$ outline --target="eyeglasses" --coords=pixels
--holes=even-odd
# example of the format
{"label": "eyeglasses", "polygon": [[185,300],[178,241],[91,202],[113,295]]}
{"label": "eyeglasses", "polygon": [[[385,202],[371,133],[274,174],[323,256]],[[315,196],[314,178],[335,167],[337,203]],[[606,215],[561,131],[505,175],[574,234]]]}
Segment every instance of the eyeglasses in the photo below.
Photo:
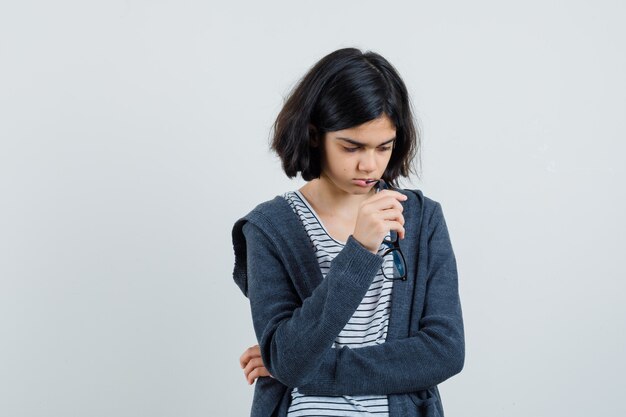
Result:
{"label": "eyeglasses", "polygon": [[[390,232],[390,236],[385,238],[382,243],[389,248],[381,255],[384,259],[388,254],[392,254],[393,262],[393,272],[386,271],[385,264],[383,264],[382,269],[384,278],[388,280],[400,280],[404,281],[407,279],[406,266],[406,262],[403,254],[400,248],[398,235],[396,231],[392,230]],[[389,189],[389,187],[383,179],[380,179],[377,184],[377,191],[380,191],[384,189]]]}

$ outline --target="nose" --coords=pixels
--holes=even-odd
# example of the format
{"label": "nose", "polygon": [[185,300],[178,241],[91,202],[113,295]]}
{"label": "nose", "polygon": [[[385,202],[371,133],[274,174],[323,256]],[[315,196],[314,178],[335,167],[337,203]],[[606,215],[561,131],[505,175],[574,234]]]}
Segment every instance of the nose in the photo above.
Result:
{"label": "nose", "polygon": [[359,161],[358,169],[363,172],[369,173],[376,170],[376,165],[375,150],[369,150],[362,153],[361,157]]}

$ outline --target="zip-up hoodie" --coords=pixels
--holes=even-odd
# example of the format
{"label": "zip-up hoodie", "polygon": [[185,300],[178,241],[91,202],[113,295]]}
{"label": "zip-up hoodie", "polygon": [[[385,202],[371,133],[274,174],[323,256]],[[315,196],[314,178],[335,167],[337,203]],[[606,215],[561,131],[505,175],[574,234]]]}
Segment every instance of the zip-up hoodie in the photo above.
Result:
{"label": "zip-up hoodie", "polygon": [[272,376],[257,378],[251,417],[286,416],[292,388],[297,387],[301,393],[315,395],[389,395],[389,416],[444,416],[437,385],[462,370],[464,362],[464,335],[455,258],[440,204],[424,196],[421,191],[398,190],[409,197],[404,203],[405,237],[399,244],[406,260],[408,280],[394,280],[388,332],[385,343],[359,348],[332,348],[333,342],[357,308],[382,264],[382,257],[371,253],[350,236],[345,246],[332,262],[327,275],[323,278],[310,240],[301,222],[286,200],[280,196],[261,204],[235,223],[232,234],[235,255],[234,280],[250,301],[253,323],[264,364]]}

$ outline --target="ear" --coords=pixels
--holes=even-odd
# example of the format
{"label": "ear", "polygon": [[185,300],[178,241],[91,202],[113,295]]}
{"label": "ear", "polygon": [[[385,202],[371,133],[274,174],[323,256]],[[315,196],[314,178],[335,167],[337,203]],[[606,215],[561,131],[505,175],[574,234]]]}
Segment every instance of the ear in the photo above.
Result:
{"label": "ear", "polygon": [[319,147],[320,142],[317,128],[313,125],[309,124],[308,130],[309,136],[309,142],[311,147],[315,148]]}

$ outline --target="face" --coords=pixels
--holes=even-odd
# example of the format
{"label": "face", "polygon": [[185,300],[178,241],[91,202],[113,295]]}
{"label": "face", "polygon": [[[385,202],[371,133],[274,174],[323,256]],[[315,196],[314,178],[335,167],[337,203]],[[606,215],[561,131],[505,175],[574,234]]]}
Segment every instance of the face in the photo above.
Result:
{"label": "face", "polygon": [[378,118],[352,128],[326,133],[322,145],[322,173],[320,179],[338,190],[350,194],[368,194],[377,183],[365,183],[369,179],[380,179],[389,163],[396,134],[396,128],[388,116],[384,115]]}

